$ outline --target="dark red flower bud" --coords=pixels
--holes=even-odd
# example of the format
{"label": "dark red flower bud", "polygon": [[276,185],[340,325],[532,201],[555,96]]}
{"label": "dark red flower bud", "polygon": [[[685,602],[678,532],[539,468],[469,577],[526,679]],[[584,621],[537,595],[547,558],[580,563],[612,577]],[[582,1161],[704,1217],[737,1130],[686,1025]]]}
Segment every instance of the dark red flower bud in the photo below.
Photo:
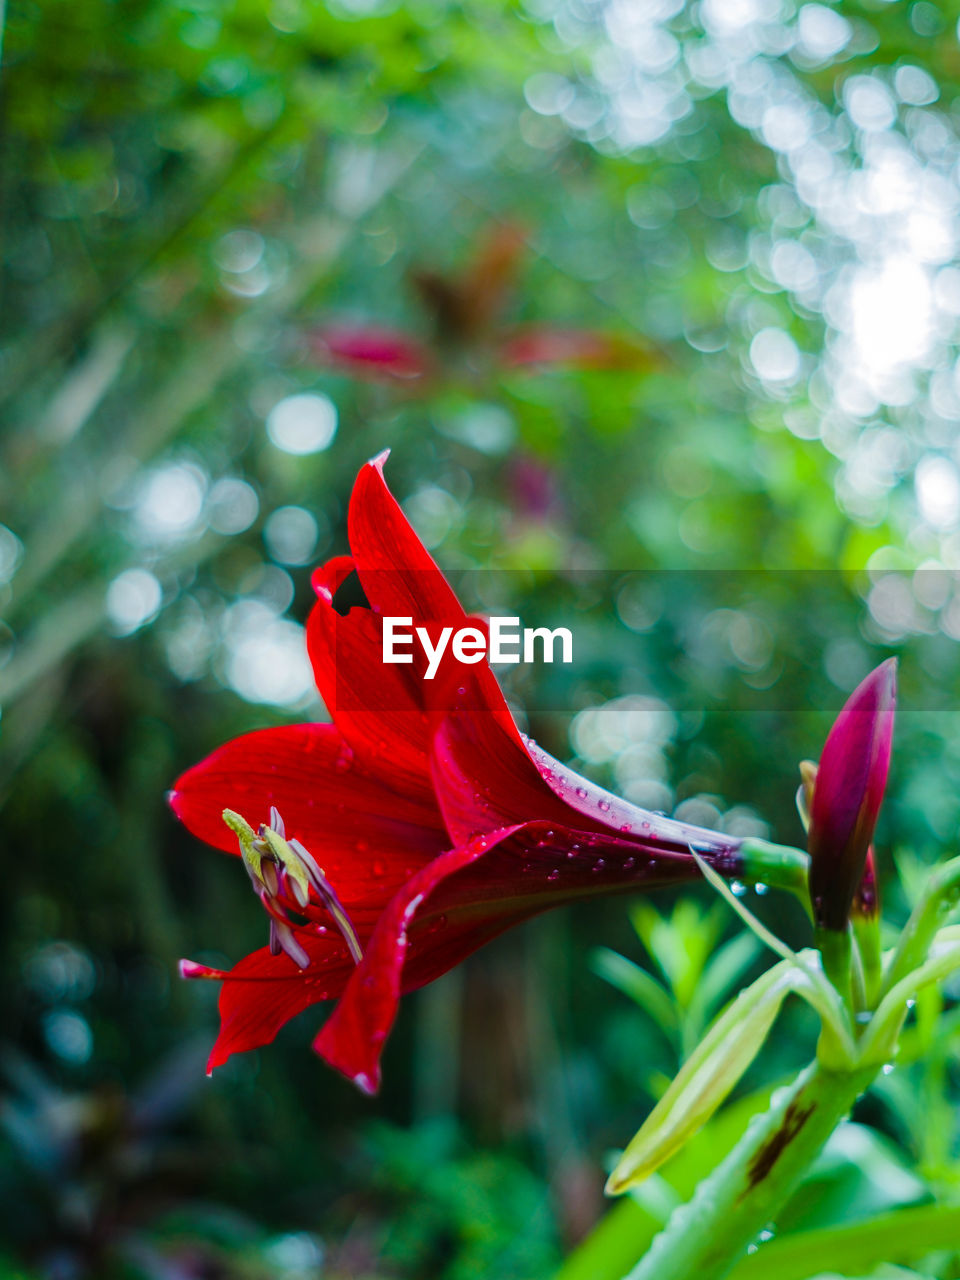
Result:
{"label": "dark red flower bud", "polygon": [[811,806],[808,845],[811,858],[810,891],[817,927],[840,932],[846,928],[854,898],[865,872],[867,857],[885,788],[890,760],[896,696],[896,659],[889,659],[873,671],[850,696],[830,731],[817,770]]}

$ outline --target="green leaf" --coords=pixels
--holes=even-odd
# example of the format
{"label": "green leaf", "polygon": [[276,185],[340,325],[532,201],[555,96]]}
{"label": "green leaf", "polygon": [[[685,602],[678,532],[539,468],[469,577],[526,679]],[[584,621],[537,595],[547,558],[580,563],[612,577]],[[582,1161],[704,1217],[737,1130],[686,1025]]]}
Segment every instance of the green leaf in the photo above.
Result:
{"label": "green leaf", "polygon": [[[664,1224],[663,1214],[649,1200],[642,1202],[637,1192],[632,1191],[610,1207],[597,1225],[566,1260],[552,1280],[620,1280],[646,1249]],[[768,1107],[772,1086],[742,1097],[728,1106],[695,1135],[664,1173],[663,1182],[673,1189],[681,1201],[688,1199],[702,1176],[730,1151],[742,1135],[753,1116]]]}
{"label": "green leaf", "polygon": [[705,1021],[711,1015],[759,955],[758,940],[750,933],[744,932],[733,937],[717,951],[704,972],[691,1009],[691,1015],[695,1011]]}
{"label": "green leaf", "polygon": [[897,1212],[841,1226],[799,1233],[771,1241],[761,1246],[757,1253],[745,1258],[730,1274],[730,1280],[807,1280],[822,1273],[852,1277],[859,1277],[879,1263],[917,1262],[936,1250],[947,1249],[955,1252],[960,1246],[960,1206],[932,1205]]}
{"label": "green leaf", "polygon": [[676,1008],[669,994],[661,984],[636,963],[608,948],[602,947],[591,952],[590,965],[594,973],[603,978],[641,1007],[656,1025],[670,1035],[675,1035],[679,1028]]}

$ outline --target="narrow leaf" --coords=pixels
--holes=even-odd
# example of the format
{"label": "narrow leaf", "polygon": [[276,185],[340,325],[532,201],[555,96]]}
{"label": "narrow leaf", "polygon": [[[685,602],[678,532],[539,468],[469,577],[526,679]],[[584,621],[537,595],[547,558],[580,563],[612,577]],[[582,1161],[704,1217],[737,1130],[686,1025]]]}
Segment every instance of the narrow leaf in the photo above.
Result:
{"label": "narrow leaf", "polygon": [[677,1012],[669,994],[648,972],[631,960],[605,947],[599,947],[591,953],[590,963],[592,970],[640,1006],[659,1027],[669,1034],[675,1034],[678,1029]]}
{"label": "narrow leaf", "polygon": [[655,1171],[706,1123],[731,1092],[759,1052],[787,994],[807,981],[806,973],[791,961],[786,961],[768,971],[745,991],[723,1012],[683,1067],[622,1155],[607,1184],[608,1193],[619,1194]]}
{"label": "narrow leaf", "polygon": [[730,1280],[807,1280],[824,1272],[849,1276],[868,1274],[877,1263],[914,1262],[939,1249],[955,1250],[960,1239],[960,1206],[929,1205],[913,1209],[900,1210],[865,1221],[793,1234],[763,1244],[756,1253],[742,1260],[730,1275]]}

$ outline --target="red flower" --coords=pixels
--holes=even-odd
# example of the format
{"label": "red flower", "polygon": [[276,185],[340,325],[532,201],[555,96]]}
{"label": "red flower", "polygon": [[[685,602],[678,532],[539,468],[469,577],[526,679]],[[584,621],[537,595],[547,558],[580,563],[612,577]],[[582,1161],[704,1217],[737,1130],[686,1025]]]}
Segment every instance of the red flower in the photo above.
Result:
{"label": "red flower", "polygon": [[[241,847],[249,875],[271,919],[271,945],[248,956],[227,973],[184,961],[184,976],[222,979],[220,1034],[210,1057],[210,1070],[237,1052],[268,1043],[287,1020],[317,1001],[340,999],[314,1043],[320,1055],[370,1093],[378,1087],[380,1055],[402,994],[434,980],[501,931],[550,907],[588,897],[673,883],[697,876],[691,845],[726,875],[741,874],[740,841],[638,809],[567,769],[518,732],[488,664],[462,665],[448,652],[435,679],[426,682],[423,663],[382,664],[382,617],[411,617],[415,626],[461,628],[469,621],[452,590],[410,527],[383,480],[384,455],[363,467],[354,488],[347,521],[352,555],[333,558],[313,575],[318,601],[308,621],[308,646],[320,692],[334,722],[262,730],[229,742],[179,778],[169,800],[193,834],[228,853]],[[334,594],[355,570],[369,605],[338,612]]]}
{"label": "red flower", "polygon": [[434,341],[421,341],[402,331],[379,326],[333,323],[320,327],[308,336],[313,351],[322,361],[364,379],[417,379],[437,376],[452,352],[485,353],[494,365],[506,368],[552,365],[587,370],[644,369],[658,363],[652,349],[634,338],[600,331],[532,326],[512,330],[500,321],[525,245],[523,229],[509,223],[493,227],[479,244],[466,268],[455,275],[426,270],[414,273],[411,280],[432,322]]}
{"label": "red flower", "polygon": [[431,362],[430,353],[418,342],[400,331],[370,326],[350,326],[345,324],[328,326],[313,335],[314,351],[328,362],[350,368],[360,376],[385,376],[403,379],[417,378],[429,372]]}
{"label": "red flower", "polygon": [[821,929],[845,931],[856,894],[866,875],[864,908],[875,895],[875,878],[868,854],[885,789],[891,754],[896,695],[896,659],[888,659],[866,677],[848,699],[829,732],[813,782],[808,843],[811,859],[809,882],[815,921]]}

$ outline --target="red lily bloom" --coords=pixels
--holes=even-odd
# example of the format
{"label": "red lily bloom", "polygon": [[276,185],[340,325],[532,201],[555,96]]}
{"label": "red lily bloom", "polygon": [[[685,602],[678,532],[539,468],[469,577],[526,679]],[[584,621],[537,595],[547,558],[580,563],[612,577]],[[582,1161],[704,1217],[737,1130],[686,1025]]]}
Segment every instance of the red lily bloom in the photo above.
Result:
{"label": "red lily bloom", "polygon": [[[863,680],[844,705],[826,740],[813,785],[808,843],[811,859],[809,883],[816,924],[821,929],[845,931],[854,901],[868,869],[868,855],[885,789],[890,762],[896,698],[896,659],[888,659]],[[863,887],[867,899],[876,893],[869,882]]]}
{"label": "red lily bloom", "polygon": [[[403,617],[429,629],[467,624],[463,607],[406,520],[382,478],[384,455],[360,470],[347,518],[352,555],[333,558],[313,574],[318,600],[308,621],[308,645],[318,687],[334,721],[256,731],[226,744],[178,779],[170,798],[173,809],[195,835],[226,852],[236,852],[237,834],[250,877],[270,917],[271,945],[248,956],[227,973],[184,961],[184,976],[222,979],[221,1031],[210,1058],[210,1070],[234,1053],[270,1042],[284,1022],[316,1002],[340,997],[313,1046],[322,1057],[370,1093],[378,1087],[380,1055],[402,994],[430,982],[505,929],[546,909],[586,897],[669,884],[698,876],[691,845],[725,875],[742,875],[741,841],[638,809],[567,769],[518,732],[489,665],[462,665],[448,652],[435,679],[424,681],[424,663],[382,664],[382,618]],[[335,593],[354,571],[369,604],[338,612]]]}
{"label": "red lily bloom", "polygon": [[464,270],[453,275],[423,270],[414,273],[411,280],[431,320],[435,336],[432,342],[419,340],[402,331],[374,325],[332,323],[316,329],[308,336],[313,352],[324,362],[363,379],[420,379],[438,375],[451,351],[484,352],[497,367],[560,366],[585,370],[644,369],[657,363],[651,348],[632,337],[599,331],[533,326],[512,330],[500,321],[524,246],[524,229],[509,223],[496,226],[484,237]]}

